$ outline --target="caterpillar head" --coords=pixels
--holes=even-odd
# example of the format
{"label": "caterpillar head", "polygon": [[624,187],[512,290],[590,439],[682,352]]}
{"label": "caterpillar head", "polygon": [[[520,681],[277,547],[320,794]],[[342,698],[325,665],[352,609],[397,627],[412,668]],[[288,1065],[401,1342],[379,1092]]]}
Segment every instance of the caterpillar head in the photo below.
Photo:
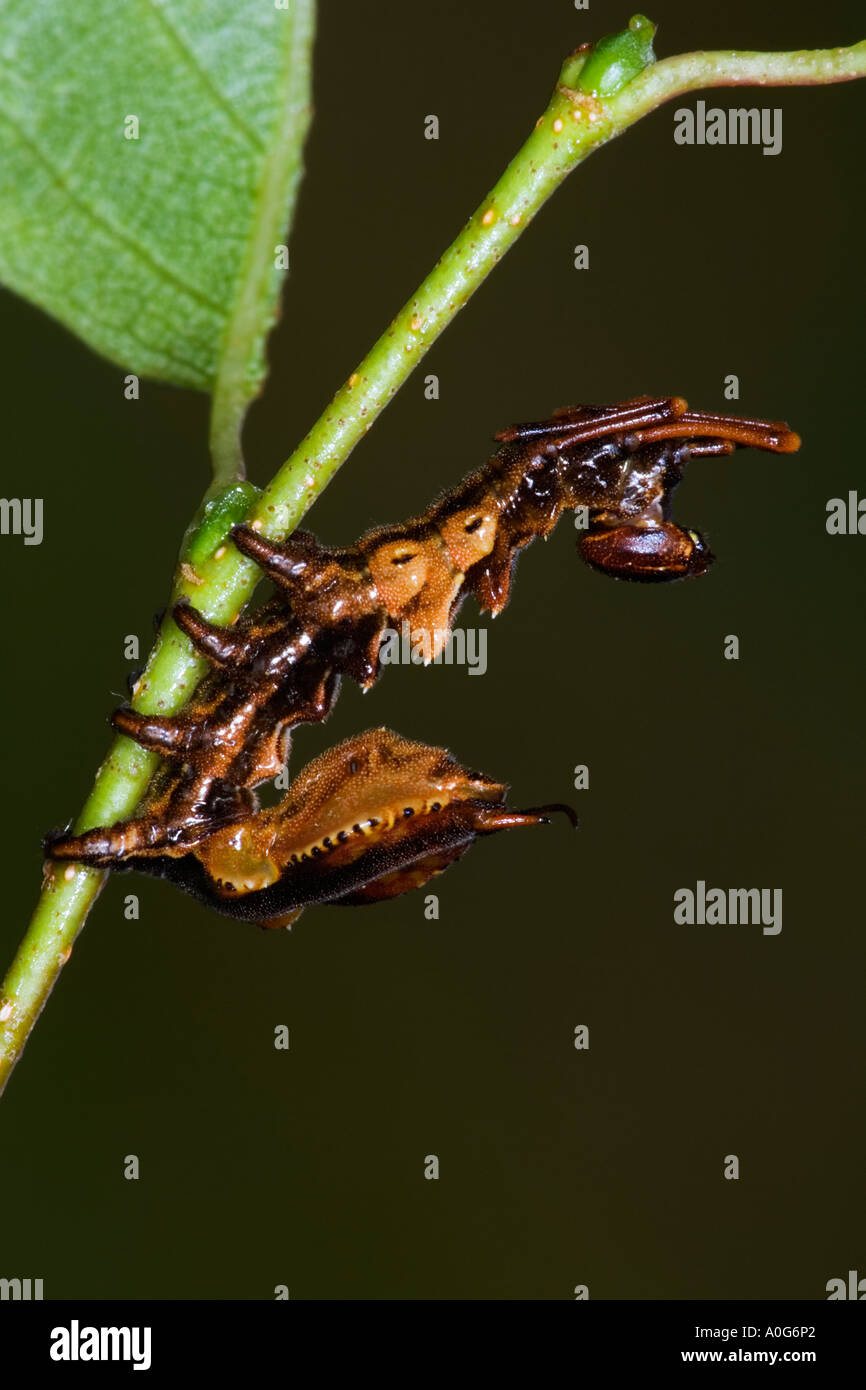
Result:
{"label": "caterpillar head", "polygon": [[715,558],[700,534],[669,521],[609,526],[588,531],[578,540],[578,549],[583,559],[593,568],[616,578],[642,582],[660,582],[693,577],[704,574]]}

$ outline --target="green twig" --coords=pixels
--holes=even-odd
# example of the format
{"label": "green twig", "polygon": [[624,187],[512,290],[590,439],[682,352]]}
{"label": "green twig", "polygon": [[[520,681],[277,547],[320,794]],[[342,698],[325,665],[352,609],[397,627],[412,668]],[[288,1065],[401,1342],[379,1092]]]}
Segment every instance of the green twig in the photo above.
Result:
{"label": "green twig", "polygon": [[[551,101],[530,136],[479,209],[333,399],[328,408],[247,513],[248,520],[270,536],[283,537],[292,530],[427,351],[566,176],[593,151],[665,101],[697,88],[729,85],[824,84],[866,76],[866,41],[847,48],[786,53],[699,52],[652,63],[650,22],[638,19],[603,51],[600,43],[590,58],[580,50],[565,63]],[[0,1005],[0,1090],[5,1085],[103,881],[102,871],[74,865],[50,867],[37,908],[4,984]],[[235,489],[218,500],[221,523],[195,534],[176,578],[174,597],[185,593],[211,621],[229,622],[249,599],[259,576],[256,567],[221,539],[231,522],[249,506],[249,495]],[[130,816],[145,790],[158,759],[125,738],[117,738],[98,773],[91,794],[75,827],[79,831]],[[186,703],[205,667],[170,618],[165,621],[136,692],[135,709],[173,714]]]}

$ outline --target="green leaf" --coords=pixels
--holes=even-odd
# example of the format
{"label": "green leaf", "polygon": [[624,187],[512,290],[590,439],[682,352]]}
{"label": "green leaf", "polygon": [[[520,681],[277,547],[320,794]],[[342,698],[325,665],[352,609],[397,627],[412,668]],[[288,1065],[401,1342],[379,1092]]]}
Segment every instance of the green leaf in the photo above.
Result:
{"label": "green leaf", "polygon": [[134,373],[215,392],[216,429],[229,439],[263,377],[264,340],[275,315],[282,273],[276,268],[275,247],[284,242],[300,172],[300,149],[309,118],[309,64],[314,0],[79,0],[58,6],[57,0],[0,0],[0,279],[71,328],[94,349]]}

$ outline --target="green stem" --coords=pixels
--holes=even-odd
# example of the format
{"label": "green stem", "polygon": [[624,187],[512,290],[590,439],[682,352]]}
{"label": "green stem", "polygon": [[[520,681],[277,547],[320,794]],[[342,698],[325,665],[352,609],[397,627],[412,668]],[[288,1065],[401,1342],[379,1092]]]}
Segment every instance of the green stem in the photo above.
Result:
{"label": "green stem", "polygon": [[[850,48],[775,54],[724,52],[687,54],[653,64],[604,99],[575,88],[587,56],[579,52],[566,62],[551,101],[530,136],[482,204],[250,510],[247,519],[271,537],[282,537],[292,530],[427,351],[566,176],[593,151],[665,101],[700,87],[748,84],[757,85],[831,83],[866,76],[866,40]],[[0,1004],[0,1090],[5,1085],[105,877],[101,871],[77,865],[51,867],[33,917],[4,984]],[[210,620],[228,623],[249,599],[259,576],[257,568],[217,537],[178,572],[173,598],[185,593]],[[146,788],[158,759],[124,738],[117,738],[100,770],[75,829],[110,823],[131,815]],[[135,709],[173,714],[187,702],[205,667],[170,618],[165,621],[136,692]]]}

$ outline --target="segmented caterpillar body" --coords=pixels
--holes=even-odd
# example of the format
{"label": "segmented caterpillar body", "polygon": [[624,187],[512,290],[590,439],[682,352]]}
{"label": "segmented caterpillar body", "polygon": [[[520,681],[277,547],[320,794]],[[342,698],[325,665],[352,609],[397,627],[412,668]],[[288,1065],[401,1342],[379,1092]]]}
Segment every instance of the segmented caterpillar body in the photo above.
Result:
{"label": "segmented caterpillar body", "polygon": [[549,420],[512,427],[496,436],[500,446],[490,462],[406,524],[375,528],[351,548],[327,548],[305,531],[276,544],[246,526],[233,528],[232,539],[276,584],[269,602],[228,628],[213,625],[187,603],[177,605],[172,616],[212,666],[186,711],[173,717],[147,716],[124,706],[111,717],[116,728],[166,758],[139,815],[118,825],[46,840],[48,856],[160,873],[226,913],[276,925],[315,901],[359,902],[397,894],[439,872],[479,834],[545,819],[545,810],[520,813],[504,809],[505,787],[481,778],[490,795],[443,750],[410,743],[385,730],[373,731],[316,759],[295,781],[282,807],[260,810],[254,788],[284,768],[294,727],[327,718],[344,674],[368,689],[380,673],[379,651],[384,630],[407,622],[413,634],[422,633],[431,659],[440,653],[460,605],[469,593],[495,617],[507,604],[516,557],[533,539],[549,535],[564,511],[585,507],[588,523],[577,544],[588,564],[618,578],[653,582],[702,574],[713,559],[700,535],[671,521],[671,498],[687,460],[749,446],[784,453],[799,448],[799,439],[785,424],[689,411],[683,398],[637,398],[611,407],[582,406],[558,412]]}

